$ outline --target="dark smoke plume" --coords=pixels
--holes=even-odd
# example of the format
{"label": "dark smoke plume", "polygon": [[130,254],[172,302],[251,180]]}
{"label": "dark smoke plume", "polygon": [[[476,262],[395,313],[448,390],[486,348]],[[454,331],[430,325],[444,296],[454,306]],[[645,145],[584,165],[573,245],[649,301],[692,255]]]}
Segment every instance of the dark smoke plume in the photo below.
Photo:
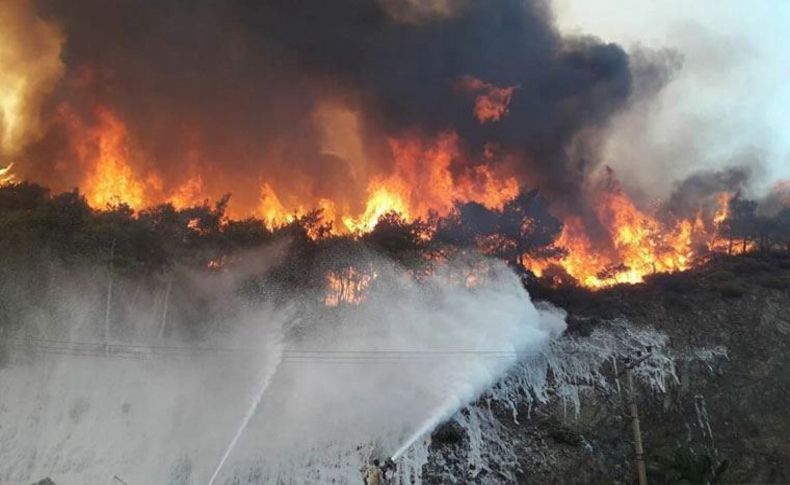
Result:
{"label": "dark smoke plume", "polygon": [[731,195],[740,194],[747,186],[753,175],[752,170],[748,167],[733,167],[725,169],[700,171],[693,174],[678,183],[672,193],[666,205],[666,209],[674,215],[689,218],[693,218],[696,212],[701,208],[710,207],[716,204],[716,198],[723,192]]}
{"label": "dark smoke plume", "polygon": [[[97,105],[107,106],[121,116],[145,161],[163,177],[165,185],[177,185],[195,167],[214,191],[234,193],[234,200],[249,206],[259,195],[258,180],[286,180],[289,191],[357,203],[368,182],[348,160],[322,152],[314,114],[317,105],[332,101],[360,115],[367,165],[362,172],[373,175],[387,170],[386,137],[409,132],[427,136],[454,129],[463,141],[468,160],[479,160],[485,146],[496,146],[505,164],[523,183],[540,187],[544,194],[567,196],[576,192],[589,166],[567,161],[566,148],[578,136],[601,125],[627,102],[633,88],[628,56],[621,47],[589,38],[564,39],[556,30],[547,1],[487,0],[413,2],[402,0],[279,0],[257,1],[162,0],[150,3],[133,0],[41,0],[36,3],[40,16],[59,25],[65,39],[62,55],[67,71],[49,105],[50,117],[64,100],[87,120]],[[47,137],[31,150],[33,162],[26,175],[57,187],[78,183],[75,171],[56,156],[66,137],[56,123]],[[475,97],[456,87],[463,76],[471,76],[496,87],[516,86],[507,114],[499,122],[482,124],[473,116]]]}

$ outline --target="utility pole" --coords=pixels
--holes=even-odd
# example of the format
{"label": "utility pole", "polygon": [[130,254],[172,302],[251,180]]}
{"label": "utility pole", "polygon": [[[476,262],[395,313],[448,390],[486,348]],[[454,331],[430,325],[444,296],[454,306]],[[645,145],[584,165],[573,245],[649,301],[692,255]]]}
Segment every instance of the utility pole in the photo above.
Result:
{"label": "utility pole", "polygon": [[114,237],[111,244],[109,266],[109,278],[106,302],[105,316],[104,320],[105,346],[106,356],[109,357],[110,353],[110,321],[113,286],[113,266],[116,243],[116,238]]}
{"label": "utility pole", "polygon": [[629,412],[632,424],[632,429],[634,444],[635,457],[637,469],[639,485],[647,485],[646,465],[645,465],[643,445],[635,393],[632,368],[634,366],[628,365],[625,370],[628,389]]}
{"label": "utility pole", "polygon": [[648,485],[642,438],[638,412],[633,374],[633,369],[643,362],[651,356],[651,347],[647,346],[647,353],[643,355],[638,351],[636,359],[627,358],[624,368],[618,375],[625,374],[628,388],[628,399],[629,416],[631,419],[635,456],[639,485]]}
{"label": "utility pole", "polygon": [[160,340],[163,338],[165,330],[167,324],[170,294],[172,289],[173,276],[172,273],[169,277],[166,289],[164,300],[164,307],[162,315],[161,323],[158,336]]}

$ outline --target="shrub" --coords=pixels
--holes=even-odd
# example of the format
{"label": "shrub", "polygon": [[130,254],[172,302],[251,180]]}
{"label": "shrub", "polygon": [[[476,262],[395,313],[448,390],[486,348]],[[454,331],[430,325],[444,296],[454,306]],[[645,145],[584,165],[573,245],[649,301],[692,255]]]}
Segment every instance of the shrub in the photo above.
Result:
{"label": "shrub", "polygon": [[707,280],[713,283],[722,283],[731,281],[735,279],[735,275],[732,272],[721,270],[712,273],[707,276]]}
{"label": "shrub", "polygon": [[757,282],[760,286],[773,289],[782,290],[786,289],[788,286],[788,282],[780,277],[776,276],[768,276],[757,279]]}
{"label": "shrub", "polygon": [[733,282],[727,282],[718,285],[715,287],[722,296],[726,298],[739,298],[743,296],[749,290],[746,286],[742,284]]}
{"label": "shrub", "polygon": [[679,446],[667,455],[656,457],[655,462],[650,464],[654,482],[668,484],[691,483],[717,483],[730,465],[728,460],[718,461],[715,456],[706,450],[696,450],[692,448]]}
{"label": "shrub", "polygon": [[738,273],[755,273],[759,272],[770,271],[772,268],[771,264],[750,257],[745,257],[732,267],[732,270]]}
{"label": "shrub", "polygon": [[697,281],[693,274],[686,272],[678,273],[659,273],[648,277],[644,280],[648,285],[652,285],[663,290],[683,294],[687,293],[693,290],[697,287]]}
{"label": "shrub", "polygon": [[681,312],[688,312],[694,309],[692,304],[691,304],[678,294],[670,293],[664,297],[663,303],[666,308],[671,309],[677,310]]}

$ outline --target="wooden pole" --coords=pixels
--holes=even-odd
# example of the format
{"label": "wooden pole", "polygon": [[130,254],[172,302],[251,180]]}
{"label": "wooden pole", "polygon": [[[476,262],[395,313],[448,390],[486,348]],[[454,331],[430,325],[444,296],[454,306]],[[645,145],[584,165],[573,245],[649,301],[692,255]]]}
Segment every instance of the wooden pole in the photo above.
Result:
{"label": "wooden pole", "polygon": [[629,403],[629,411],[632,423],[632,428],[636,461],[638,476],[638,481],[639,485],[647,485],[647,478],[642,439],[633,379],[632,366],[626,367],[626,376],[629,393],[628,399]]}
{"label": "wooden pole", "polygon": [[172,274],[169,278],[166,289],[164,300],[164,306],[159,333],[159,339],[161,340],[163,337],[167,323],[168,312],[169,306],[169,299],[172,287],[173,277]]}
{"label": "wooden pole", "polygon": [[116,242],[116,238],[113,238],[110,251],[109,272],[109,278],[106,302],[106,307],[104,323],[105,345],[106,355],[109,356],[110,352],[110,324],[111,306],[113,286],[113,265]]}

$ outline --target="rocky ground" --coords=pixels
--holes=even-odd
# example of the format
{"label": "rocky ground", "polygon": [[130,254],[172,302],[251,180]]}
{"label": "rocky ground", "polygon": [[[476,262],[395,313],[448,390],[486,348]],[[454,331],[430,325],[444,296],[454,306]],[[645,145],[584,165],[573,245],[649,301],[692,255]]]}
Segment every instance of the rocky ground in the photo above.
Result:
{"label": "rocky ground", "polygon": [[[790,483],[790,258],[735,257],[721,258],[689,273],[654,277],[646,284],[591,293],[575,290],[532,290],[533,296],[551,301],[569,311],[569,334],[583,337],[605,321],[622,316],[637,327],[652,327],[669,336],[669,348],[675,353],[727,352],[709,359],[677,359],[675,375],[665,392],[654,392],[638,385],[638,404],[650,483]],[[482,474],[469,469],[470,463],[455,459],[472,439],[456,421],[439,428],[432,437],[431,457],[424,470],[426,483],[526,483],[636,483],[631,424],[625,405],[625,392],[586,391],[578,416],[559,400],[530,409],[522,402],[517,421],[508,407],[495,402],[491,408],[500,440],[496,450],[488,450],[498,458],[488,463]],[[500,474],[496,468],[513,468]]]}

